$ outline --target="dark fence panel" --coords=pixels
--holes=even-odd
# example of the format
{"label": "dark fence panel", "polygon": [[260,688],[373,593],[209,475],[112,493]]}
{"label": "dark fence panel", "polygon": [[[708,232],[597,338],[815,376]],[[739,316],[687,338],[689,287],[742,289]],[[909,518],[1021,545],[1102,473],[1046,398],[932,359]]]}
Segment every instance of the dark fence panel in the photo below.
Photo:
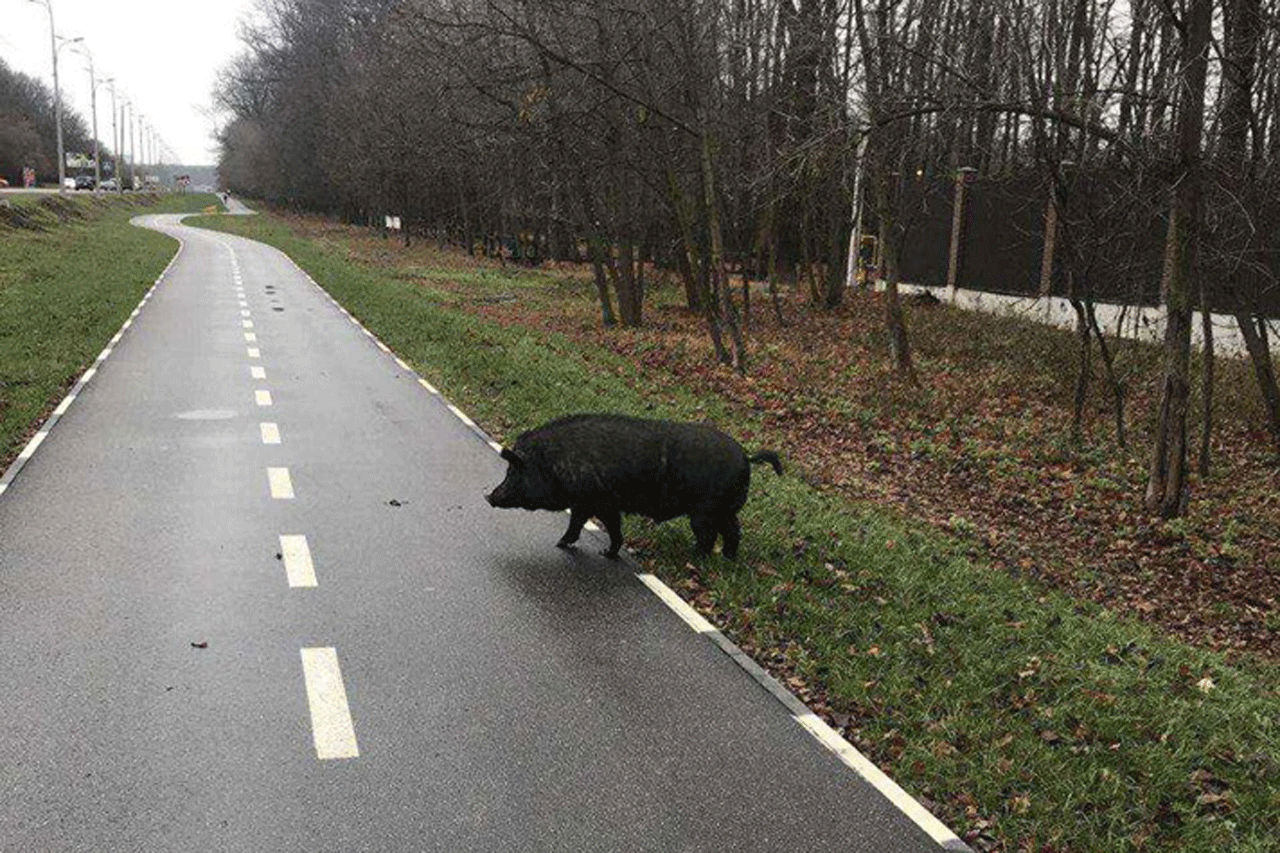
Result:
{"label": "dark fence panel", "polygon": [[950,179],[917,180],[908,185],[905,192],[903,221],[905,232],[900,266],[902,281],[929,286],[945,286],[947,282],[950,240],[953,218],[954,184]]}
{"label": "dark fence panel", "polygon": [[[1164,163],[1145,170],[1093,169],[1066,172],[1049,293],[1060,297],[1090,297],[1099,301],[1151,306],[1161,304],[1160,286],[1165,261],[1172,168]],[[1212,172],[1206,182],[1205,210],[1208,229],[1203,239],[1200,271],[1214,312],[1231,313],[1243,310],[1280,319],[1280,169],[1258,177],[1247,191],[1228,191]],[[976,179],[967,186],[957,287],[987,292],[1032,296],[1040,293],[1049,187],[1038,174]],[[904,282],[935,286],[947,285],[955,185],[954,179],[914,182],[907,190],[902,274]]]}
{"label": "dark fence panel", "polygon": [[1048,191],[1037,174],[998,179],[975,180],[968,184],[957,287],[988,292],[1033,296],[1039,295],[1044,247],[1045,216],[1049,198]]}
{"label": "dark fence panel", "polygon": [[1051,294],[1062,296],[1090,297],[1100,301],[1142,305],[1158,305],[1167,231],[1168,185],[1151,176],[1111,170],[1091,170],[1068,173],[1065,180]]}

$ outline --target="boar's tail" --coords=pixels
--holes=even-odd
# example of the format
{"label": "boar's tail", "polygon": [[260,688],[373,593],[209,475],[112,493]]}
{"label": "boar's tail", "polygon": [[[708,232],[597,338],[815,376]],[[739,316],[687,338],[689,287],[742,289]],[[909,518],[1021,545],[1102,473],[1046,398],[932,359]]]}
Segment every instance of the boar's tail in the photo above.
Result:
{"label": "boar's tail", "polygon": [[783,467],[780,458],[777,453],[767,450],[762,450],[748,457],[749,462],[755,464],[766,462],[770,464],[780,477],[783,473]]}

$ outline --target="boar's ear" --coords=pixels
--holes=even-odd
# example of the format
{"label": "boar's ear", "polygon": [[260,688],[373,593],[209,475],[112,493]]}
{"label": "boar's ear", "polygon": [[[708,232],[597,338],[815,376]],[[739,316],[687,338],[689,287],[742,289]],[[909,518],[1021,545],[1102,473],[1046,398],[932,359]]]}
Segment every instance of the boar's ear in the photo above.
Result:
{"label": "boar's ear", "polygon": [[522,467],[526,464],[524,458],[511,449],[504,447],[501,452],[501,457],[517,467]]}

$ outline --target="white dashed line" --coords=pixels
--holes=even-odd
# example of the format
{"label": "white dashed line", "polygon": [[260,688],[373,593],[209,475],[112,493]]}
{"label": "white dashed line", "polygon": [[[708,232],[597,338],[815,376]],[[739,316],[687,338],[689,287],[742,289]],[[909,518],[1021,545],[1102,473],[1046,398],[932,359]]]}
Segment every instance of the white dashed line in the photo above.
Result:
{"label": "white dashed line", "polygon": [[81,382],[88,382],[95,374],[96,376],[97,368],[95,367],[91,367],[86,370],[82,377]]}
{"label": "white dashed line", "polygon": [[54,411],[54,414],[60,416],[66,412],[70,405],[76,398],[76,394],[72,393],[65,396],[58,406]]}
{"label": "white dashed line", "polygon": [[397,356],[394,360],[398,366],[407,371],[411,371],[413,369],[402,359]]}
{"label": "white dashed line", "polygon": [[251,347],[247,349],[247,354],[249,358],[260,358],[260,350],[257,348]]}
{"label": "white dashed line", "polygon": [[272,406],[273,404],[272,396],[270,391],[260,389],[255,391],[255,401],[258,406]]}
{"label": "white dashed line", "polygon": [[258,379],[265,379],[266,377],[265,368],[258,366],[251,366],[250,368],[251,378]]}
{"label": "white dashed line", "polygon": [[261,440],[263,444],[270,444],[277,445],[281,443],[281,437],[277,423],[271,422],[261,422],[260,427]]}
{"label": "white dashed line", "polygon": [[247,318],[251,316],[251,311],[246,307],[240,311],[241,316]]}
{"label": "white dashed line", "polygon": [[306,537],[302,535],[279,535],[281,557],[285,567],[288,584],[291,588],[310,587],[318,586],[313,563]]}
{"label": "white dashed line", "polygon": [[242,320],[242,327],[245,329],[250,329],[254,328],[253,320]]}
{"label": "white dashed line", "polygon": [[271,497],[275,499],[293,499],[295,496],[288,469],[284,467],[268,467],[267,472]]}
{"label": "white dashed line", "polygon": [[244,332],[244,338],[247,343],[257,343],[257,338],[256,333],[250,332]]}
{"label": "white dashed line", "polygon": [[439,391],[433,386],[428,382],[425,379],[419,378],[419,384],[423,386],[427,391],[434,395],[439,395]]}
{"label": "white dashed line", "polygon": [[318,759],[335,759],[354,758],[359,756],[354,729],[335,648],[301,648],[301,656],[312,725],[314,745]]}

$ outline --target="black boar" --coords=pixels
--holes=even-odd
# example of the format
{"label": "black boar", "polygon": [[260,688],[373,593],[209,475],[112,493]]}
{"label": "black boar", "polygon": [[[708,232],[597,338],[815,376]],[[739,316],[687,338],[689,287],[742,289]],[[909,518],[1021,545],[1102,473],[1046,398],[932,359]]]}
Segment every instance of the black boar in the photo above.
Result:
{"label": "black boar", "polygon": [[739,547],[740,529],[737,513],[746,502],[750,480],[750,463],[768,462],[780,476],[783,468],[776,453],[764,450],[749,456],[734,439],[709,426],[599,414],[562,417],[518,436],[512,448],[501,450],[509,465],[505,480],[485,498],[493,507],[571,511],[570,525],[556,546],[566,548],[576,542],[585,523],[593,516],[605,526],[611,541],[604,555],[616,558],[622,543],[621,514],[641,514],[659,522],[688,514],[699,552],[711,553],[718,535],[723,538],[723,555],[735,559]]}

